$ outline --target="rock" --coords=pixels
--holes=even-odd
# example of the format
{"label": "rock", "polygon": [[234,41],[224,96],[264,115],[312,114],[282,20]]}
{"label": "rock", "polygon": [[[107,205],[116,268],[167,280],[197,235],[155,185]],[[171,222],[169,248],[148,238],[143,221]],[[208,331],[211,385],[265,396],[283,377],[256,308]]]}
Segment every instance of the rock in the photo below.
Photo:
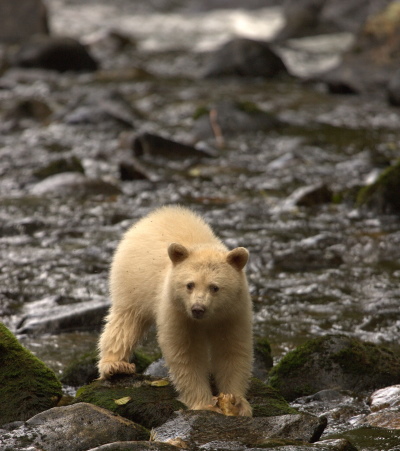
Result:
{"label": "rock", "polygon": [[33,186],[31,190],[31,194],[37,196],[58,196],[62,197],[67,196],[72,197],[82,197],[94,195],[100,195],[111,196],[120,194],[121,190],[116,186],[101,179],[89,178],[78,172],[65,172],[50,176]]}
{"label": "rock", "polygon": [[132,141],[131,146],[133,151],[134,157],[146,157],[150,159],[154,159],[154,157],[162,157],[170,160],[197,159],[211,157],[215,156],[209,152],[193,147],[193,146],[171,140],[155,134],[145,132],[134,137]]}
{"label": "rock", "polygon": [[0,322],[0,397],[2,405],[0,412],[0,425],[18,420],[25,420],[38,413],[55,406],[62,395],[60,382],[56,378],[55,374],[31,353],[20,345],[14,335]]}
{"label": "rock", "polygon": [[[74,387],[78,387],[84,385],[89,384],[99,377],[97,366],[99,358],[97,349],[96,349],[79,357],[68,364],[64,370],[60,379],[63,384]],[[143,373],[147,367],[151,366],[153,359],[145,354],[138,351],[135,351],[130,361],[135,363],[137,373]]]}
{"label": "rock", "polygon": [[52,114],[52,110],[47,103],[41,100],[32,98],[28,98],[19,101],[13,108],[6,113],[4,119],[7,121],[12,121],[20,125],[21,121],[31,120],[39,122],[46,122]]}
{"label": "rock", "polygon": [[392,429],[400,429],[400,406],[384,409],[377,412],[374,412],[364,417],[356,423],[356,426],[367,425],[371,427],[376,427]]}
{"label": "rock", "polygon": [[391,213],[400,214],[400,196],[398,195],[400,188],[400,159],[395,164],[383,170],[376,180],[375,182],[360,189],[357,196],[357,206],[371,209],[379,213]]}
{"label": "rock", "polygon": [[97,70],[98,64],[81,43],[73,38],[65,37],[52,37],[42,35],[35,36],[23,43],[21,47],[13,56],[10,62],[12,66],[27,68],[38,68],[60,72],[74,71],[75,72],[85,72]]}
{"label": "rock", "polygon": [[137,159],[131,158],[131,159],[119,162],[119,171],[121,181],[136,180],[149,180],[152,178],[148,172]]}
{"label": "rock", "polygon": [[179,438],[189,446],[201,446],[213,444],[212,449],[218,449],[216,445],[225,442],[243,446],[261,446],[271,438],[281,438],[309,442],[313,442],[319,439],[326,425],[326,421],[310,414],[284,415],[265,418],[235,417],[227,416],[212,412],[200,411],[181,411],[175,413],[172,418],[162,425],[152,430],[155,440],[164,442]]}
{"label": "rock", "polygon": [[313,394],[321,390],[335,388],[357,391],[371,390],[397,383],[400,370],[400,358],[384,347],[342,335],[328,335],[311,340],[285,355],[282,359],[271,371],[269,375],[269,382],[275,388],[289,401],[293,400],[299,397]]}
{"label": "rock", "polygon": [[253,133],[262,130],[266,131],[276,129],[282,126],[282,122],[269,113],[258,108],[258,106],[250,102],[245,102],[223,101],[209,108],[203,108],[195,113],[195,121],[193,129],[193,134],[196,140],[206,140],[212,138],[217,139],[217,144],[220,144],[224,141],[243,133]]}
{"label": "rock", "polygon": [[332,92],[344,91],[360,93],[369,92],[375,89],[386,89],[399,65],[400,35],[400,3],[395,1],[380,3],[381,8],[367,18],[357,35],[352,48],[343,55],[341,64],[318,77],[320,81],[324,82]]}
{"label": "rock", "polygon": [[274,51],[267,41],[260,41],[244,38],[236,38],[227,42],[218,49],[210,54],[209,59],[204,70],[203,78],[226,76],[255,77],[273,78],[288,74],[288,71],[283,61]]}
{"label": "rock", "polygon": [[84,169],[80,160],[74,156],[69,157],[56,159],[52,161],[45,166],[39,169],[35,170],[34,175],[40,179],[44,179],[50,176],[61,173],[66,172],[73,172],[84,173]]}
{"label": "rock", "polygon": [[[76,398],[74,402],[88,402],[110,410],[126,418],[136,422],[149,429],[160,425],[167,421],[176,410],[185,409],[184,405],[176,400],[176,392],[171,384],[161,386],[151,385],[154,379],[137,374],[131,376],[121,375],[114,376],[111,380],[107,381],[98,380],[89,385],[82,387],[78,390]],[[120,405],[114,402],[119,399],[128,399],[126,403]]]}
{"label": "rock", "polygon": [[85,302],[78,302],[74,299],[67,299],[64,297],[56,295],[25,304],[22,313],[21,321],[19,322],[17,331],[21,334],[27,333],[31,334],[58,333],[67,331],[100,330],[103,323],[103,319],[109,308],[109,302],[107,298],[100,298]]}
{"label": "rock", "polygon": [[53,408],[31,418],[23,425],[9,433],[0,436],[0,444],[3,449],[27,449],[28,444],[35,449],[44,449],[48,451],[57,451],[62,450],[77,451],[88,450],[94,447],[119,440],[133,441],[138,440],[148,440],[150,434],[146,429],[126,419],[113,414],[106,410],[86,403],[81,403],[70,406]]}
{"label": "rock", "polygon": [[320,184],[312,185],[298,188],[289,196],[285,203],[285,208],[292,208],[295,206],[313,207],[318,205],[332,202],[333,196],[333,192],[326,184],[322,183]]}
{"label": "rock", "polygon": [[392,385],[394,386],[386,387],[376,391],[369,396],[368,402],[373,412],[381,410],[389,407],[393,407],[400,406],[400,385]]}
{"label": "rock", "polygon": [[400,106],[400,70],[398,70],[394,72],[389,81],[387,94],[389,103],[393,106]]}
{"label": "rock", "polygon": [[259,379],[264,379],[267,377],[268,371],[272,368],[273,364],[273,360],[271,352],[271,347],[268,339],[264,338],[259,338],[255,340],[254,351],[253,376]]}
{"label": "rock", "polygon": [[167,367],[166,367],[164,358],[161,358],[151,363],[146,369],[143,374],[154,378],[166,378],[169,376],[169,372]]}
{"label": "rock", "polygon": [[36,34],[48,34],[49,31],[47,10],[42,0],[20,0],[16,2],[12,0],[2,0],[0,3],[0,42],[11,44],[20,42]]}
{"label": "rock", "polygon": [[331,33],[345,31],[353,33],[358,32],[360,28],[367,18],[385,7],[391,0],[376,0],[372,2],[363,0],[285,0],[283,12],[285,24],[276,37],[275,40],[283,40],[326,33]]}
{"label": "rock", "polygon": [[165,443],[155,442],[133,441],[135,442],[123,441],[125,442],[120,441],[118,442],[111,443],[94,448],[87,451],[145,451],[149,450],[154,451],[177,451],[178,447]]}

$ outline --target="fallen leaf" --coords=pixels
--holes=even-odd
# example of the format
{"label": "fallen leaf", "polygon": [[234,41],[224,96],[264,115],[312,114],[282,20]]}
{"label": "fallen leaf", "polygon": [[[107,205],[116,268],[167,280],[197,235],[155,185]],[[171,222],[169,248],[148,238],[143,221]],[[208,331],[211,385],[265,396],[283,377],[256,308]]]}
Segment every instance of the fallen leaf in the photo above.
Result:
{"label": "fallen leaf", "polygon": [[132,398],[128,396],[129,397],[125,397],[118,399],[114,400],[115,404],[120,405],[124,405],[128,403]]}
{"label": "fallen leaf", "polygon": [[150,385],[156,387],[162,387],[167,386],[169,385],[169,381],[165,379],[161,379],[161,380],[152,381]]}

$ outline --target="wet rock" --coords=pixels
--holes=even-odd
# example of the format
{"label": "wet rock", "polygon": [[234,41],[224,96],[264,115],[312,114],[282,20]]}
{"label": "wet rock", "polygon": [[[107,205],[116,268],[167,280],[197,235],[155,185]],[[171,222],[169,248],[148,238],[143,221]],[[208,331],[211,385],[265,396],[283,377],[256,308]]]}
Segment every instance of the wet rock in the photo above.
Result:
{"label": "wet rock", "polygon": [[5,114],[4,120],[8,121],[12,121],[20,125],[24,120],[28,119],[39,122],[45,122],[52,115],[52,110],[49,106],[47,102],[37,99],[32,98],[29,98],[18,101],[14,107]]}
{"label": "wet rock", "polygon": [[270,372],[269,382],[275,388],[288,400],[293,400],[301,396],[310,395],[324,389],[338,388],[360,392],[387,386],[397,382],[400,369],[400,358],[384,347],[342,335],[329,335],[311,340],[285,355],[282,359]]}
{"label": "wet rock", "polygon": [[372,411],[378,411],[390,407],[400,406],[400,385],[392,385],[394,386],[386,387],[376,391],[370,395],[368,402],[370,406]]}
{"label": "wet rock", "polygon": [[[74,387],[78,387],[84,385],[89,384],[99,377],[97,366],[99,358],[97,349],[94,350],[83,355],[71,362],[67,365],[60,379],[63,384]],[[138,351],[135,351],[130,360],[131,362],[135,363],[137,373],[142,373],[147,367],[151,366],[153,359],[145,354]],[[162,378],[161,376],[156,378],[158,379]]]}
{"label": "wet rock", "polygon": [[[98,380],[89,385],[79,388],[75,402],[88,402],[107,409],[142,425],[147,428],[152,428],[160,425],[167,421],[176,410],[185,409],[184,405],[175,399],[177,395],[172,385],[170,384],[159,386],[151,385],[154,379],[137,374],[132,376],[118,375],[107,381]],[[119,399],[125,399],[127,402],[123,404],[118,404],[114,401]]]}
{"label": "wet rock", "polygon": [[367,425],[372,427],[376,427],[392,429],[400,429],[400,408],[398,405],[397,407],[387,408],[367,415],[357,422],[356,425],[360,426],[363,425]]}
{"label": "wet rock", "polygon": [[100,298],[90,301],[84,302],[80,302],[74,299],[66,299],[59,295],[47,297],[41,300],[25,304],[22,314],[22,317],[17,329],[18,333],[29,333],[33,334],[54,333],[58,333],[68,331],[99,330],[103,322],[103,319],[109,308],[109,301],[105,298]]}
{"label": "wet rock", "polygon": [[227,76],[256,77],[273,78],[288,74],[288,71],[284,63],[271,47],[268,42],[255,40],[244,38],[236,38],[227,42],[218,49],[210,54],[209,60],[205,67],[203,77],[207,78],[212,77]]}
{"label": "wet rock", "polygon": [[387,95],[388,93],[388,99],[389,103],[393,106],[400,106],[400,72],[398,69],[391,77],[389,81]]}
{"label": "wet rock", "polygon": [[309,186],[301,187],[294,191],[289,197],[285,203],[287,207],[302,206],[307,207],[311,207],[323,204],[332,202],[333,194],[332,190],[325,184],[323,183]]}
{"label": "wet rock", "polygon": [[264,379],[267,377],[268,371],[272,368],[273,364],[273,360],[271,351],[271,347],[268,339],[264,338],[258,338],[255,343],[254,348],[253,376],[259,379]]}
{"label": "wet rock", "polygon": [[111,443],[94,448],[87,451],[148,451],[177,451],[178,448],[176,446],[165,443],[155,442],[133,441],[135,442],[125,441],[120,441],[118,442]]}
{"label": "wet rock", "polygon": [[25,420],[38,413],[55,406],[62,395],[61,386],[54,373],[48,368],[30,352],[21,346],[12,333],[0,322],[0,397],[2,405],[0,412],[0,425],[18,420]]}
{"label": "wet rock", "polygon": [[25,42],[21,47],[13,56],[11,60],[11,65],[26,68],[39,68],[61,72],[73,71],[76,72],[85,72],[97,70],[98,64],[81,43],[75,39],[67,37],[53,37],[40,35],[36,36]]}
{"label": "wet rock", "polygon": [[384,169],[375,182],[360,189],[360,190],[357,196],[357,205],[363,207],[379,212],[377,213],[391,213],[400,214],[400,196],[398,195],[400,188],[400,159],[394,165]]}
{"label": "wet rock", "polygon": [[49,30],[48,21],[48,16],[46,7],[42,0],[20,0],[16,2],[12,0],[2,0],[0,3],[0,42],[6,43],[10,44],[20,42],[36,34],[48,34]]}
{"label": "wet rock", "polygon": [[113,414],[106,410],[86,403],[80,403],[71,406],[52,408],[33,417],[20,427],[0,437],[0,444],[3,449],[27,449],[28,445],[37,449],[45,449],[49,451],[67,450],[74,451],[87,450],[97,446],[120,440],[148,440],[150,431],[126,419]]}
{"label": "wet rock", "polygon": [[[342,256],[343,250],[338,243],[337,235],[332,234],[320,233],[320,234],[306,238],[296,242],[291,246],[281,250],[274,251],[273,256],[272,264],[275,269],[283,271],[298,271],[315,270],[323,268],[327,268],[336,267],[342,264],[343,260]],[[288,207],[286,203],[280,210],[281,211]]]}
{"label": "wet rock", "polygon": [[310,442],[318,440],[327,424],[325,420],[308,414],[286,415],[265,418],[231,417],[212,412],[198,411],[181,411],[174,414],[172,418],[162,425],[153,430],[154,438],[158,441],[166,441],[179,438],[190,446],[202,446],[213,443],[212,449],[218,449],[224,441],[236,445],[261,446],[271,438],[280,438]]}
{"label": "wet rock", "polygon": [[137,159],[131,158],[131,159],[119,162],[119,171],[121,181],[136,180],[150,180],[151,176],[148,172],[143,166]]}
{"label": "wet rock", "polygon": [[77,157],[73,156],[72,157],[60,158],[52,161],[42,168],[38,169],[34,172],[35,177],[40,179],[44,179],[50,176],[61,173],[66,172],[73,172],[84,173],[84,169],[80,161]]}
{"label": "wet rock", "polygon": [[167,367],[166,367],[164,358],[160,358],[149,365],[144,372],[144,375],[149,376],[155,378],[166,378],[169,376],[169,372]]}
{"label": "wet rock", "polygon": [[107,91],[103,92],[96,92],[93,94],[89,94],[71,102],[67,107],[66,112],[60,115],[63,121],[71,125],[95,125],[104,129],[117,128],[124,130],[134,128],[135,112],[131,105],[119,91],[115,90]]}
{"label": "wet rock", "polygon": [[376,13],[388,4],[390,0],[379,0],[372,2],[367,2],[363,0],[286,0],[284,3],[284,12],[285,25],[275,39],[282,40],[307,36],[325,33],[331,33],[341,31],[357,32],[362,25],[369,16]]}
{"label": "wet rock", "polygon": [[250,102],[244,102],[224,101],[208,108],[203,108],[195,113],[196,118],[193,129],[193,134],[196,139],[201,140],[206,140],[211,138],[215,138],[220,147],[223,147],[224,141],[228,141],[230,137],[243,133],[248,133],[257,132],[261,130],[265,131],[278,129],[283,123],[271,114],[258,108],[258,106]]}
{"label": "wet rock", "polygon": [[343,55],[341,63],[335,68],[322,75],[319,79],[325,83],[332,92],[338,92],[337,86],[341,87],[341,91],[347,89],[351,92],[369,92],[373,89],[386,89],[395,72],[398,68],[399,63],[400,35],[400,6],[398,2],[393,1],[381,6],[378,11],[368,17],[357,35],[352,48]]}
{"label": "wet rock", "polygon": [[64,172],[46,178],[32,187],[31,194],[37,196],[64,196],[83,197],[93,195],[101,195],[110,196],[117,195],[121,193],[120,189],[115,185],[100,179],[87,177],[81,173],[75,172]]}
{"label": "wet rock", "polygon": [[155,134],[145,132],[134,137],[131,143],[132,150],[135,157],[154,159],[154,157],[162,157],[171,160],[195,159],[199,159],[207,157],[213,157],[214,155],[207,151],[195,148],[193,146],[171,140]]}

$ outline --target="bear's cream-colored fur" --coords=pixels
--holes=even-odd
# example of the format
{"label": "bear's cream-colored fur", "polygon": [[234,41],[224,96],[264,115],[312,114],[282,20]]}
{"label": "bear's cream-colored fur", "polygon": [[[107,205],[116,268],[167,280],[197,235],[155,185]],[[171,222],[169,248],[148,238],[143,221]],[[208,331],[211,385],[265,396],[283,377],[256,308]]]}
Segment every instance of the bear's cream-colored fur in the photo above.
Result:
{"label": "bear's cream-colored fur", "polygon": [[251,407],[245,398],[252,367],[252,307],[244,268],[248,260],[248,251],[241,247],[229,251],[200,216],[185,208],[177,206],[167,206],[156,210],[133,225],[124,236],[114,255],[110,276],[110,290],[112,303],[99,344],[100,353],[99,370],[101,379],[107,378],[116,373],[134,373],[135,367],[129,360],[132,351],[151,325],[156,322],[159,344],[170,372],[170,377],[180,396],[180,400],[191,409],[208,409],[212,407],[212,395],[208,375],[213,374],[217,388],[221,392],[234,395],[241,415],[251,416]]}

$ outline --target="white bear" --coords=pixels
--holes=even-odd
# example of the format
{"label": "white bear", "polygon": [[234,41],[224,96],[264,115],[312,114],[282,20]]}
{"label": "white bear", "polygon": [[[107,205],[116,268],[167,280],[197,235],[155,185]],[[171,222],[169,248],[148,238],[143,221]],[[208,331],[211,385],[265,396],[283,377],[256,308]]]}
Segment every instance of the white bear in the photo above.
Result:
{"label": "white bear", "polygon": [[136,223],[126,232],[115,253],[111,267],[110,280],[111,307],[99,343],[100,356],[99,371],[102,379],[117,373],[135,373],[135,367],[129,360],[132,351],[152,324],[156,323],[159,344],[169,370],[170,377],[180,396],[180,400],[191,410],[212,409],[213,400],[209,379],[211,373],[219,391],[233,395],[237,405],[239,415],[252,416],[251,408],[245,396],[251,374],[253,354],[252,319],[252,305],[244,269],[250,253],[242,246],[229,251],[200,216],[185,208],[178,206],[166,206],[156,210]]}

